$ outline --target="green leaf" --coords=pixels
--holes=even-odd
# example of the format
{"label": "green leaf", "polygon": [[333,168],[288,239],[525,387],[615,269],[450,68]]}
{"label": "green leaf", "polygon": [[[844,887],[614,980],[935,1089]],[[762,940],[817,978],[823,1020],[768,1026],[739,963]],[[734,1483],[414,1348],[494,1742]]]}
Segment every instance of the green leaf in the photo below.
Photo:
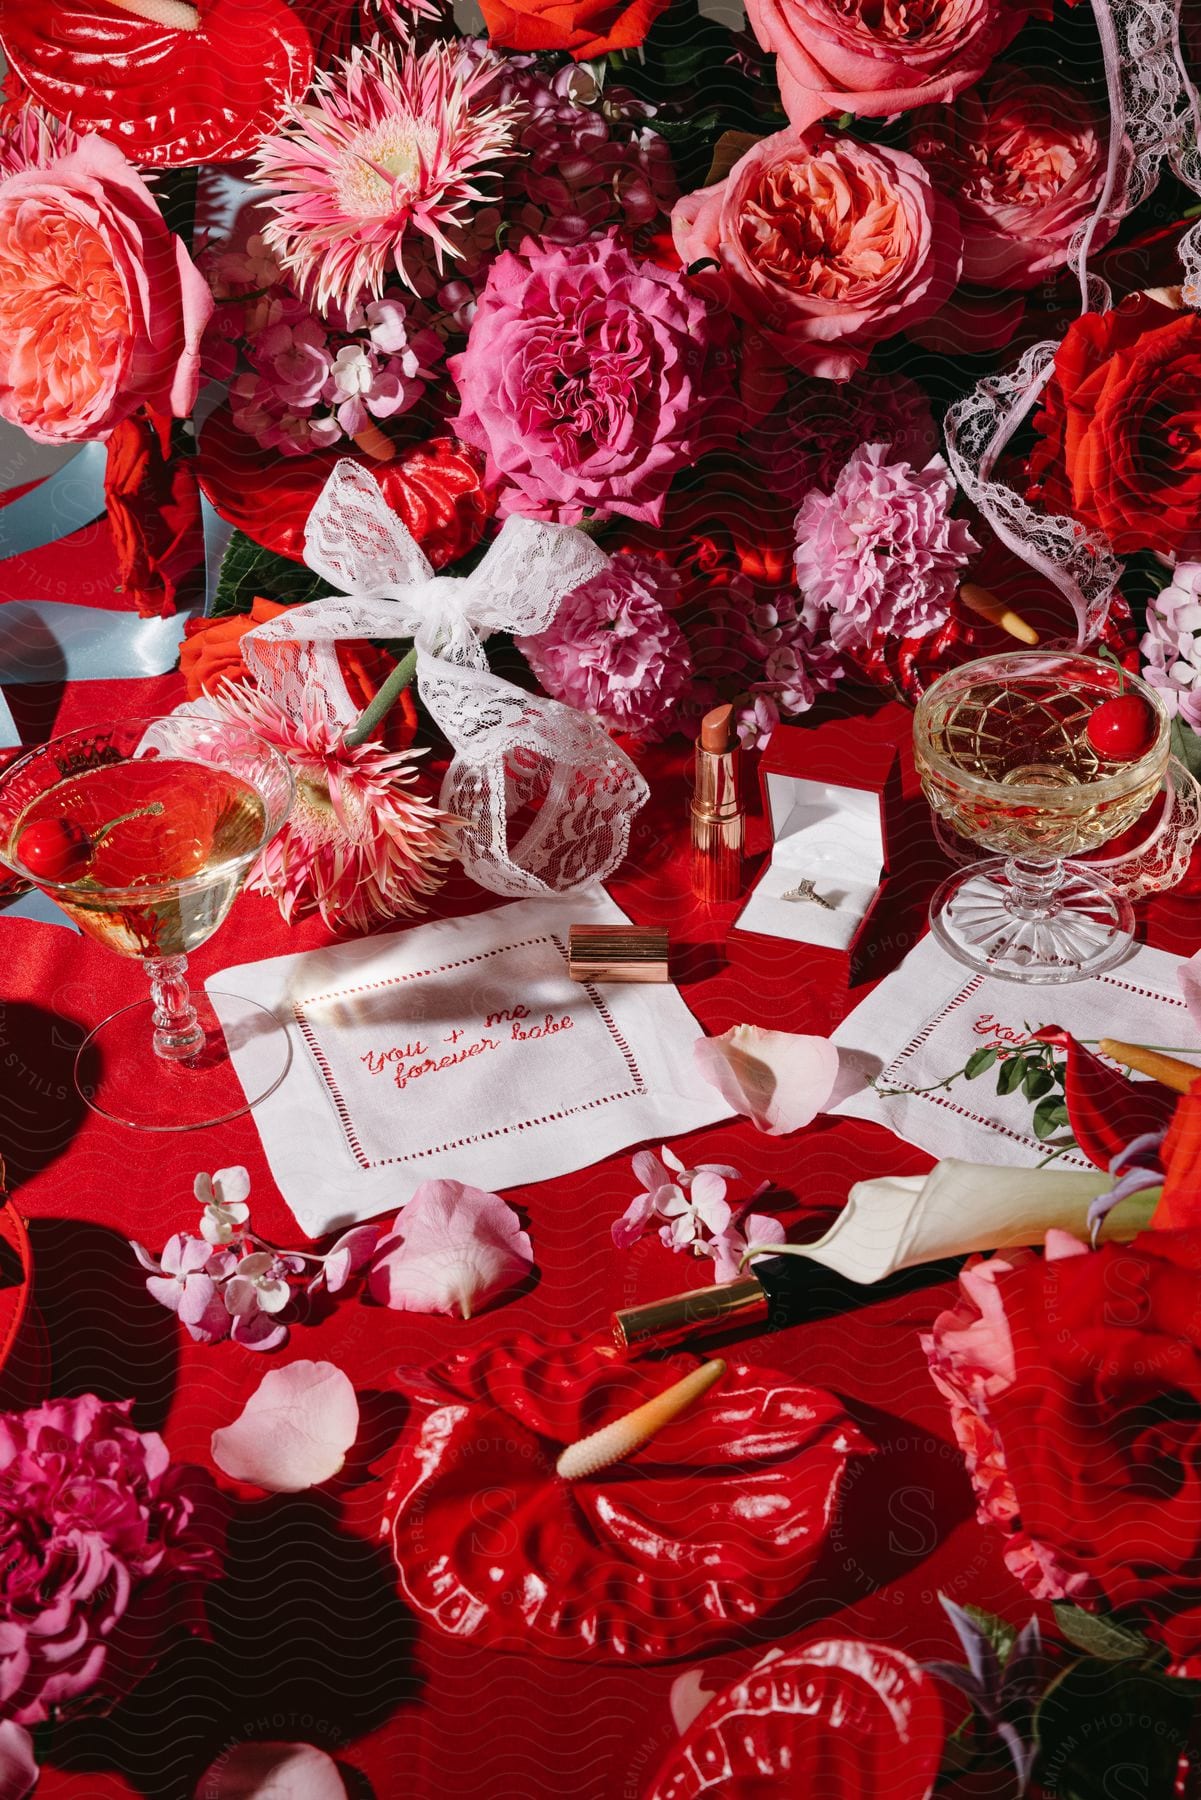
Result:
{"label": "green leaf", "polygon": [[1027,1069],[1022,1088],[1027,1099],[1038,1100],[1051,1092],[1055,1085],[1054,1077],[1044,1065],[1035,1064]]}
{"label": "green leaf", "polygon": [[966,1601],[961,1607],[992,1645],[1003,1667],[1018,1635],[1017,1629],[1004,1619]]}
{"label": "green leaf", "polygon": [[1026,1071],[1026,1061],[1020,1053],[1008,1058],[1002,1065],[999,1072],[997,1084],[997,1093],[1003,1095],[1012,1093],[1022,1084]]}
{"label": "green leaf", "polygon": [[1088,1656],[1104,1660],[1121,1661],[1134,1658],[1157,1662],[1168,1660],[1168,1652],[1160,1646],[1155,1645],[1142,1633],[1117,1623],[1106,1615],[1093,1613],[1063,1601],[1055,1601],[1052,1608],[1058,1628],[1065,1639]]}
{"label": "green leaf", "polygon": [[982,1048],[973,1053],[969,1058],[965,1066],[964,1073],[966,1079],[971,1080],[976,1078],[987,1070],[996,1062],[998,1053],[995,1048]]}
{"label": "green leaf", "polygon": [[1035,1135],[1041,1142],[1070,1122],[1066,1104],[1057,1096],[1049,1096],[1038,1103],[1034,1110],[1033,1119],[1033,1129]]}
{"label": "green leaf", "polygon": [[212,617],[227,617],[250,612],[255,597],[259,595],[281,604],[300,604],[313,600],[328,591],[328,585],[305,566],[264,548],[240,531],[234,530],[223,558],[212,613]]}
{"label": "green leaf", "polygon": [[1172,1800],[1178,1761],[1188,1742],[1192,1718],[1201,1688],[1196,1682],[1176,1680],[1140,1661],[1112,1661],[1089,1658],[1071,1664],[1048,1688],[1035,1710],[1034,1731],[1040,1752],[1035,1777],[1056,1800],[1100,1800],[1108,1794],[1131,1800]]}
{"label": "green leaf", "polygon": [[1171,753],[1184,763],[1194,777],[1201,779],[1201,737],[1178,716],[1172,721],[1170,735],[1170,745]]}
{"label": "green leaf", "polygon": [[705,137],[721,132],[721,116],[718,111],[711,109],[686,120],[677,120],[655,117],[651,117],[639,122],[669,142],[686,143],[695,138]]}

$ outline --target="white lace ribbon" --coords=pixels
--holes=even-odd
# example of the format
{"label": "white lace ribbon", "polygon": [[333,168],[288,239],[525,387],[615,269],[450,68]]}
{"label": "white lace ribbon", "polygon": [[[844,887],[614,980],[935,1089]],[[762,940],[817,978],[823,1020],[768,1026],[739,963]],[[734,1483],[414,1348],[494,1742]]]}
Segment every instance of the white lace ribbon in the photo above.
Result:
{"label": "white lace ribbon", "polygon": [[482,641],[498,630],[530,637],[548,628],[566,595],[607,566],[608,558],[586,535],[572,528],[511,517],[471,575],[439,577],[370,474],[349,459],[337,463],[310,515],[305,534],[305,563],[342,593],[289,609],[243,639],[243,658],[262,689],[297,720],[320,707],[329,723],[350,725],[359,714],[340,674],[335,646],[340,639],[413,637],[417,655],[416,682],[422,701],[455,751],[441,790],[440,805],[460,819],[463,866],[482,887],[507,896],[547,895],[586,886],[609,875],[626,855],[631,820],[649,793],[641,775],[592,717],[552,700],[527,693],[490,672]]}

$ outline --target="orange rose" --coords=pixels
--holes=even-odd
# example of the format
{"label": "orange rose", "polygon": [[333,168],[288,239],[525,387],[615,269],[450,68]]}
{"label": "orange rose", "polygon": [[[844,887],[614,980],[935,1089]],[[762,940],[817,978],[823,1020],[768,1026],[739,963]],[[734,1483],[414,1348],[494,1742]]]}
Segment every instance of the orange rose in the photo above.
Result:
{"label": "orange rose", "polygon": [[666,0],[562,0],[480,0],[491,43],[520,51],[567,51],[578,61],[640,46],[652,25],[666,6]]}
{"label": "orange rose", "polygon": [[[180,652],[180,663],[189,701],[211,692],[223,680],[239,683],[247,677],[241,654],[242,639],[252,630],[287,609],[259,595],[254,601],[250,613],[221,618],[189,620],[185,627],[186,636]],[[352,703],[362,711],[373,697],[394,666],[393,660],[367,642],[347,641],[338,644],[339,667]],[[417,716],[412,693],[407,689],[388,713],[381,736],[387,748],[395,750],[407,747],[415,735]]]}

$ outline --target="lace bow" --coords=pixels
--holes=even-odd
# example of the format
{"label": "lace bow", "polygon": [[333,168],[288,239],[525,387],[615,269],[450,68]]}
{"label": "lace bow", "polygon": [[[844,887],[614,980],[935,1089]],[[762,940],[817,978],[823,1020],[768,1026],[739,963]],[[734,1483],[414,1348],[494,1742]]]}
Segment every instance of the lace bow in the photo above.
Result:
{"label": "lace bow", "polygon": [[[648,796],[644,779],[593,718],[565,705],[523,692],[489,670],[482,641],[498,629],[528,637],[547,629],[566,595],[606,566],[608,558],[586,535],[574,529],[512,516],[473,572],[465,577],[438,576],[405,525],[389,508],[372,476],[353,461],[338,462],[309,516],[305,540],[305,563],[342,593],[289,609],[243,639],[243,657],[261,687],[295,718],[320,706],[331,723],[348,725],[358,715],[337,666],[338,639],[413,637],[417,654],[416,682],[421,699],[455,751],[441,789],[440,805],[461,820],[461,855],[466,870],[485,888],[511,897],[563,892],[604,879],[626,856],[632,817]],[[510,827],[523,811],[528,817],[512,844]]]}

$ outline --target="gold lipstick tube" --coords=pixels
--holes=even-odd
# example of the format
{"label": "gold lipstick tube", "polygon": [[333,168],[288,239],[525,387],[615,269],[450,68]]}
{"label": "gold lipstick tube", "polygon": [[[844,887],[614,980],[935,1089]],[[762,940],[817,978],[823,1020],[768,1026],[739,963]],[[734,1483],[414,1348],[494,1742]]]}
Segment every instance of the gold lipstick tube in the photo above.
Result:
{"label": "gold lipstick tube", "polygon": [[733,1328],[755,1329],[766,1324],[770,1313],[770,1299],[758,1278],[753,1274],[735,1281],[703,1288],[614,1312],[612,1319],[613,1336],[619,1348],[633,1351],[671,1348],[705,1332]]}
{"label": "gold lipstick tube", "polygon": [[695,894],[707,905],[721,905],[736,899],[741,891],[745,827],[745,815],[740,796],[738,775],[739,753],[732,705],[726,705],[714,709],[703,719],[695,757],[695,778],[691,812],[692,883]]}

